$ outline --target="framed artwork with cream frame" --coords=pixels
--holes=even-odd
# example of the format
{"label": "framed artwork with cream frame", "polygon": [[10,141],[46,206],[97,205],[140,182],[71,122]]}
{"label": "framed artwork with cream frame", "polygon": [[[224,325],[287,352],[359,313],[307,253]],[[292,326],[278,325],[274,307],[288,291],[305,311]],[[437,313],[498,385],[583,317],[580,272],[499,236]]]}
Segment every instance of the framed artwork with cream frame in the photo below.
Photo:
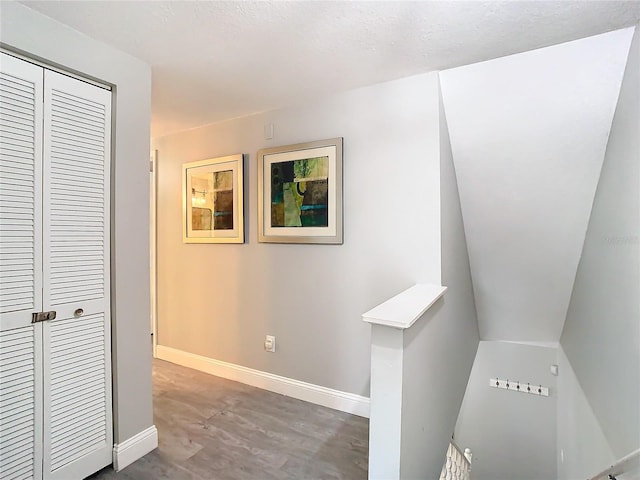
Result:
{"label": "framed artwork with cream frame", "polygon": [[244,243],[243,169],[243,154],[236,154],[229,156],[214,158],[182,164],[183,226],[183,243]]}

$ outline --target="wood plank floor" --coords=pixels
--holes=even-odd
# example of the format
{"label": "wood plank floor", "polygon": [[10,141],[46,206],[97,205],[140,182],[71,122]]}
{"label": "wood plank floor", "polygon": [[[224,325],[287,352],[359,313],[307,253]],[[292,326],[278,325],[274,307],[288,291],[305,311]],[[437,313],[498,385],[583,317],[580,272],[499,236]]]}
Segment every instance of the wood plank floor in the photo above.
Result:
{"label": "wood plank floor", "polygon": [[154,360],[153,374],[154,388],[154,420],[159,432],[159,448],[118,473],[108,467],[90,478],[94,480],[116,479],[121,480],[207,480],[334,479],[357,480],[367,478],[368,454],[368,420],[199,372],[159,360]]}

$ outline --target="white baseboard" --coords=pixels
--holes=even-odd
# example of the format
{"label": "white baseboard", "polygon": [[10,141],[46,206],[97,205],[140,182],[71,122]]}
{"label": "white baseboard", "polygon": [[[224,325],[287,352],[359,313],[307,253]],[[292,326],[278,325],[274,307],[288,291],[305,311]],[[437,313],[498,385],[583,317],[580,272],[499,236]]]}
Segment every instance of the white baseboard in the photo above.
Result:
{"label": "white baseboard", "polygon": [[157,344],[156,351],[157,358],[217,376],[253,386],[266,390],[363,417],[369,418],[370,399],[366,397],[346,392],[336,390],[269,373],[234,364],[213,359]]}
{"label": "white baseboard", "polygon": [[150,427],[119,444],[115,444],[113,450],[113,467],[115,471],[119,471],[137,460],[153,450],[158,446],[158,433],[155,425]]}

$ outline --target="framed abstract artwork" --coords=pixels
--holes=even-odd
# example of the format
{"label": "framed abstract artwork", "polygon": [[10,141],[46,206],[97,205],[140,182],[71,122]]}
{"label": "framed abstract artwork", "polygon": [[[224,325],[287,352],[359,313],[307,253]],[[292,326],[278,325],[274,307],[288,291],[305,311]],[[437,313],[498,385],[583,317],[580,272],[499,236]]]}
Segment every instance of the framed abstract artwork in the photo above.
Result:
{"label": "framed abstract artwork", "polygon": [[183,243],[244,243],[243,173],[243,154],[228,156],[187,163],[182,165],[183,219]]}
{"label": "framed abstract artwork", "polygon": [[325,140],[273,148],[263,149],[258,152],[258,199],[259,241],[269,243],[343,244],[342,168],[343,152],[343,138],[334,138]]}

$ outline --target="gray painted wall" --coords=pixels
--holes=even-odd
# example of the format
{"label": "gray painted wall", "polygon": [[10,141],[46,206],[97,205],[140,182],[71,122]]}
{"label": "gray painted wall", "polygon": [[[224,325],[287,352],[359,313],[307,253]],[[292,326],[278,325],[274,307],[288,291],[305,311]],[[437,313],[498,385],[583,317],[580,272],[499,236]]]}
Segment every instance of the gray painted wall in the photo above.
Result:
{"label": "gray painted wall", "polygon": [[448,444],[453,432],[479,343],[479,335],[464,228],[445,113],[440,96],[439,101],[440,175],[442,284],[448,287],[443,297],[410,329],[404,332],[403,388],[401,446],[401,479],[438,478],[443,465]]}
{"label": "gray painted wall", "polygon": [[640,230],[640,38],[637,29],[633,40],[613,122],[567,317],[561,340],[561,344],[594,413],[599,422],[615,456],[619,458],[640,447],[640,241],[638,237]]}
{"label": "gray painted wall", "polygon": [[558,342],[565,319],[604,154],[633,29],[618,31],[452,69],[440,73],[464,218],[481,335],[483,339],[528,342]]}
{"label": "gray painted wall", "polygon": [[151,386],[151,349],[149,335],[149,177],[148,169],[151,72],[147,64],[81,34],[66,26],[14,2],[1,2],[0,7],[0,40],[5,47],[21,51],[30,56],[115,86],[113,117],[115,121],[112,172],[112,305],[114,404],[114,436],[117,444],[153,425]]}
{"label": "gray painted wall", "polygon": [[603,471],[605,467],[613,464],[616,460],[597,419],[561,346],[558,351],[559,376],[557,380],[558,396],[557,421],[558,439],[557,467],[559,480],[583,480]]}
{"label": "gray painted wall", "polygon": [[[535,480],[556,478],[556,412],[557,400],[556,377],[552,376],[549,366],[556,363],[556,348],[552,348],[494,341],[481,341],[478,350],[455,429],[455,442],[462,448],[471,448],[473,455],[472,471],[474,480]],[[546,386],[550,388],[550,397],[543,397],[489,387],[489,380],[496,377]]]}
{"label": "gray painted wall", "polygon": [[[158,153],[158,343],[165,346],[323,386],[362,395],[369,395],[370,357],[370,326],[361,321],[361,314],[418,282],[440,282],[439,181],[438,143],[437,132],[437,98],[432,87],[437,74],[412,77],[330,96],[299,106],[246,117],[153,140]],[[340,136],[344,137],[344,245],[308,245],[260,244],[257,240],[257,174],[256,153],[258,149]],[[236,153],[245,153],[245,224],[247,241],[244,245],[182,244],[181,164],[188,162]],[[265,334],[276,335],[277,353],[265,353],[263,346]],[[264,139],[264,124],[274,124],[274,139]],[[437,152],[430,160],[428,152]]]}

